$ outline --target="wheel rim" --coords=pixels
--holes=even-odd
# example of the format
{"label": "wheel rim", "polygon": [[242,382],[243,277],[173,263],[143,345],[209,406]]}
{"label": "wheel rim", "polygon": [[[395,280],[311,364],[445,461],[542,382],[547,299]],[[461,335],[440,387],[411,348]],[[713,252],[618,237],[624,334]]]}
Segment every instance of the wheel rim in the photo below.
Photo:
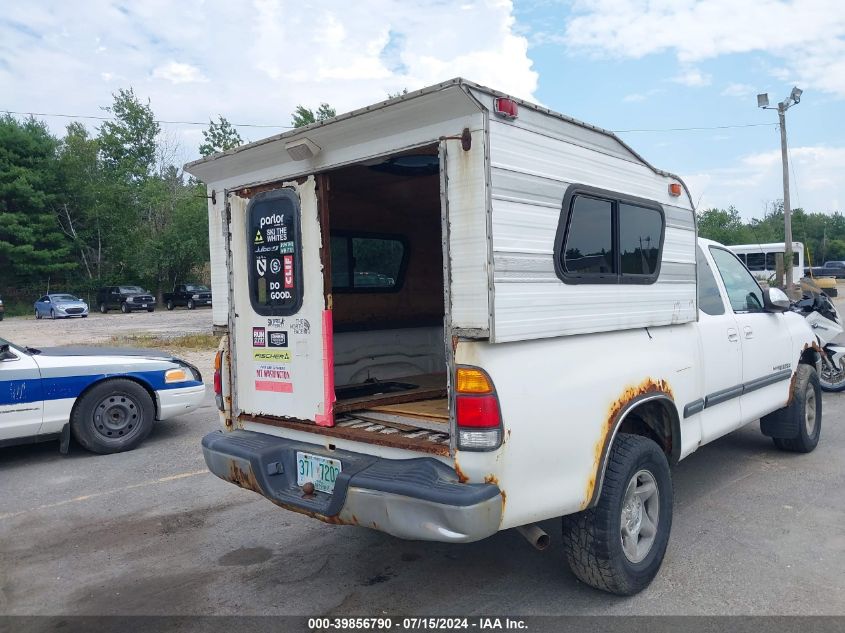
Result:
{"label": "wheel rim", "polygon": [[835,386],[845,381],[845,367],[842,362],[841,362],[838,368],[826,360],[821,363],[820,381],[825,384]]}
{"label": "wheel rim", "polygon": [[141,409],[134,398],[124,393],[110,395],[100,400],[94,410],[94,429],[102,437],[108,439],[118,439],[130,435],[138,429],[141,422]]}
{"label": "wheel rim", "polygon": [[807,391],[805,402],[805,426],[808,437],[813,437],[816,426],[816,395],[814,389],[810,388]]}
{"label": "wheel rim", "polygon": [[623,499],[620,526],[621,540],[623,552],[628,560],[633,563],[637,563],[643,560],[651,549],[656,538],[659,519],[659,492],[654,475],[647,470],[640,470],[630,479]]}

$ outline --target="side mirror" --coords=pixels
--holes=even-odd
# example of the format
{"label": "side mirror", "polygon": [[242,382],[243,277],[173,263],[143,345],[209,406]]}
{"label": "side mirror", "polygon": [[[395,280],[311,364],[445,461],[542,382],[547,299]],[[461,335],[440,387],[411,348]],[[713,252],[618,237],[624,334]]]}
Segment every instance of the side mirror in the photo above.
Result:
{"label": "side mirror", "polygon": [[0,345],[0,361],[16,359],[18,357],[10,351],[10,347],[8,344]]}
{"label": "side mirror", "polygon": [[783,291],[778,288],[768,288],[763,292],[764,302],[764,307],[765,311],[774,313],[779,312],[783,312],[789,309],[790,301],[787,295]]}

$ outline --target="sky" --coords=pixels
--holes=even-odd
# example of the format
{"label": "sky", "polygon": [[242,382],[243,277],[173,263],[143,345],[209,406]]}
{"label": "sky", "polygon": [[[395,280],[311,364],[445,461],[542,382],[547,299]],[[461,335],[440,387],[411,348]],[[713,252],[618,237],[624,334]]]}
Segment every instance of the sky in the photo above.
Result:
{"label": "sky", "polygon": [[[682,176],[699,208],[736,206],[745,218],[758,217],[782,195],[780,145],[776,111],[756,108],[756,93],[767,92],[773,105],[787,97],[795,84],[804,90],[800,103],[787,111],[792,206],[826,212],[845,211],[845,4],[842,0],[391,0],[322,1],[258,0],[138,0],[86,0],[82,2],[34,0],[7,4],[0,16],[0,111],[102,116],[117,89],[133,87],[162,121],[205,122],[219,114],[233,122],[267,127],[238,127],[243,138],[253,141],[283,131],[296,104],[331,103],[339,113],[382,100],[391,92],[418,89],[459,75],[615,132],[653,165]],[[164,123],[165,133],[179,144],[181,160],[197,158],[203,125]],[[71,119],[39,115],[59,135]],[[86,124],[94,130],[99,122],[87,118]]]}

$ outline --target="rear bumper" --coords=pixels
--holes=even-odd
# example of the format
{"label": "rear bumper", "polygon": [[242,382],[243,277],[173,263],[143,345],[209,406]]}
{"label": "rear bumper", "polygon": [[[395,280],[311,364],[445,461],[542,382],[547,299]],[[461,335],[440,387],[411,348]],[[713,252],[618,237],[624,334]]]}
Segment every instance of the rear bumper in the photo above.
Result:
{"label": "rear bumper", "polygon": [[205,395],[206,389],[204,384],[171,389],[161,389],[156,392],[158,403],[158,414],[157,419],[164,420],[193,410],[199,407]]}
{"label": "rear bumper", "polygon": [[[321,445],[308,444],[266,434],[238,430],[227,433],[216,432],[206,435],[201,442],[208,469],[220,478],[262,495],[281,507],[308,515],[329,523],[359,525],[385,532],[400,538],[448,542],[470,542],[485,538],[499,531],[503,502],[499,488],[493,484],[461,484],[454,470],[432,458],[393,460],[339,450],[328,450]],[[332,494],[318,492],[306,496],[296,481],[296,451],[302,451],[341,460],[342,468]]]}

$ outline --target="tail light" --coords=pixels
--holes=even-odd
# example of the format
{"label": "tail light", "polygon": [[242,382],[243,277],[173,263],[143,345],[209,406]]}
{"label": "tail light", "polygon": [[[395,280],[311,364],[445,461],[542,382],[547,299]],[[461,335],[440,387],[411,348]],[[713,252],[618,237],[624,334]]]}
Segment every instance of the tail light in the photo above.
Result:
{"label": "tail light", "polygon": [[456,421],[458,429],[458,447],[464,450],[485,451],[494,450],[501,445],[503,432],[499,402],[492,381],[482,369],[471,367],[458,367],[456,375]]}
{"label": "tail light", "polygon": [[223,353],[222,350],[215,355],[213,381],[213,388],[215,395],[215,399],[217,407],[221,412],[225,410],[222,389],[222,357]]}

